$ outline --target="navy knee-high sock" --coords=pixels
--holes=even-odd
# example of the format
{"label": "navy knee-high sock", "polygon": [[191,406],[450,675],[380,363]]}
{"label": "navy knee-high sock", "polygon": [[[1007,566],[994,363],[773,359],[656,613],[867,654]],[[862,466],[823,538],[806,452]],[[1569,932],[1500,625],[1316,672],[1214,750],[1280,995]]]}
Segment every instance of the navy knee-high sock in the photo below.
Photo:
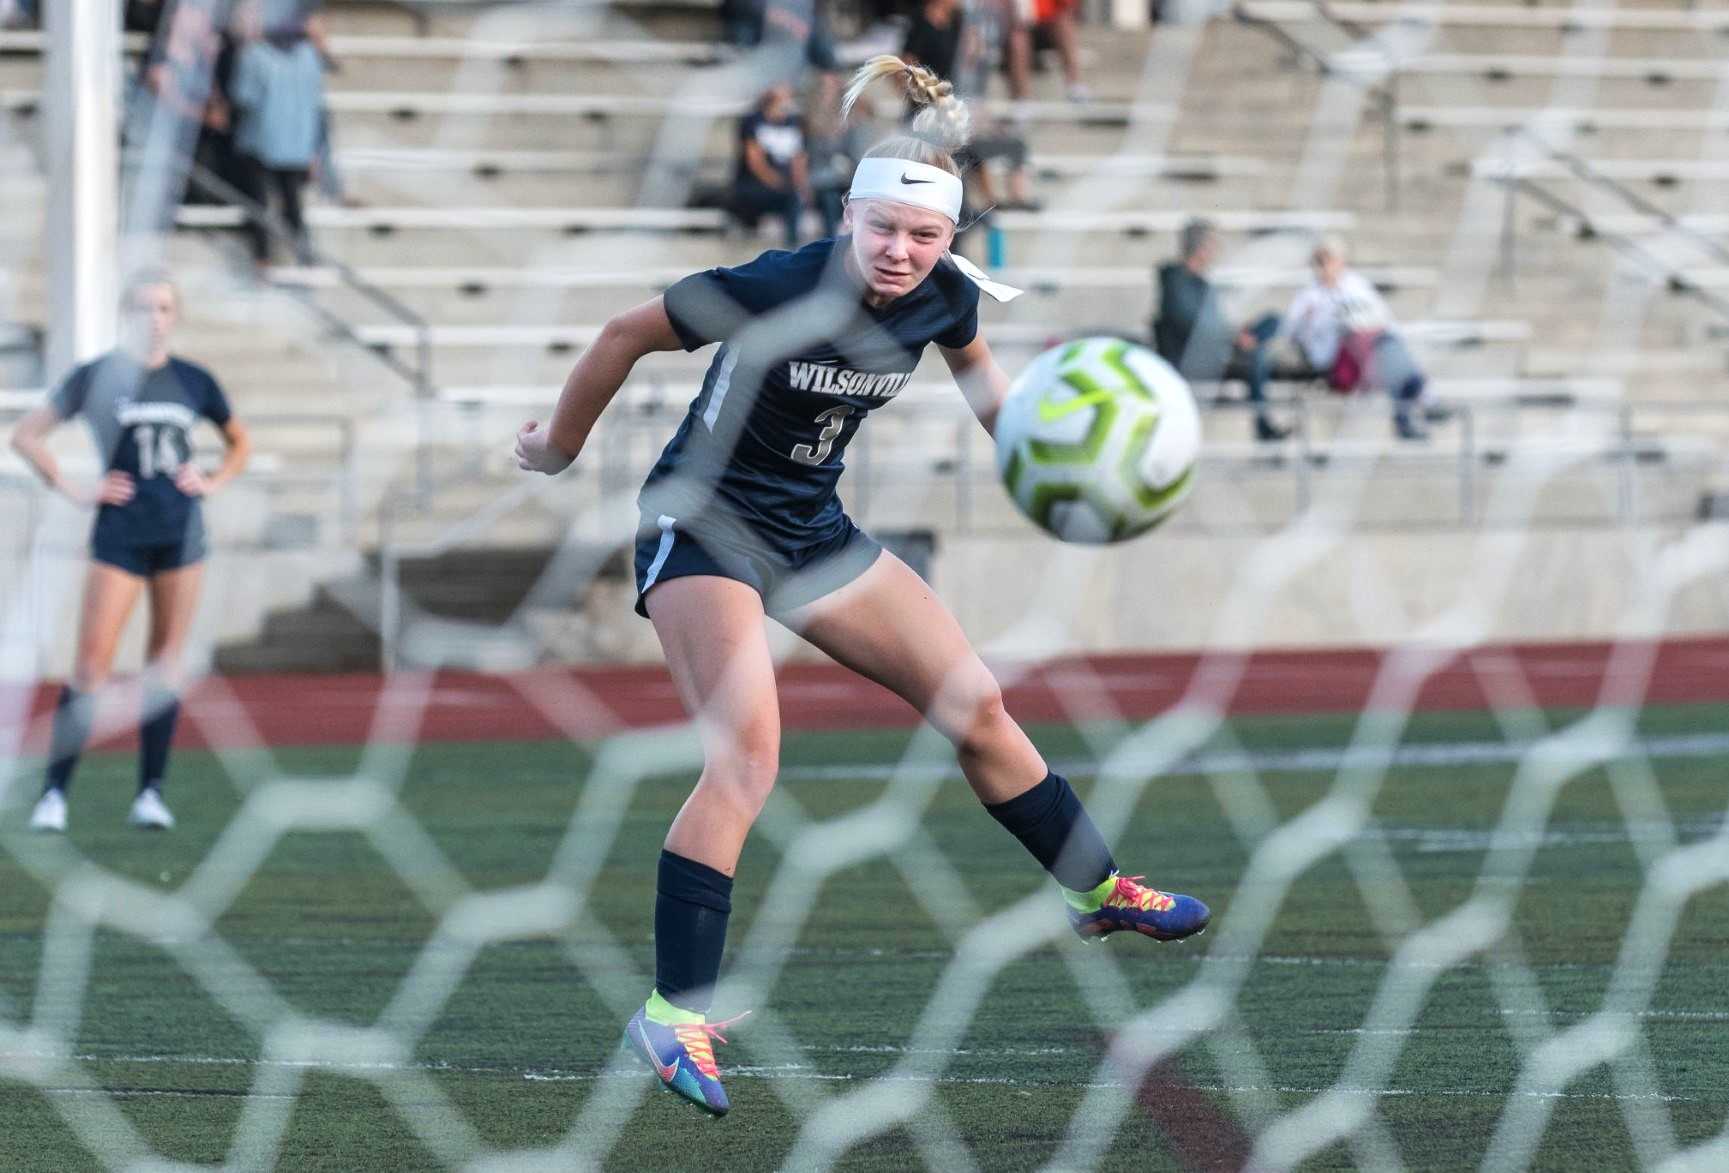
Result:
{"label": "navy knee-high sock", "polygon": [[143,716],[140,729],[140,763],[139,786],[141,790],[147,787],[160,787],[165,777],[168,758],[180,710],[179,696],[171,690],[157,686],[145,690]]}
{"label": "navy knee-high sock", "polygon": [[68,685],[63,688],[53,717],[49,756],[46,772],[46,789],[66,790],[91,731],[93,702],[91,697]]}
{"label": "navy knee-high sock", "polygon": [[1110,851],[1067,780],[1053,772],[1025,793],[1000,804],[986,804],[986,810],[1025,846],[1063,888],[1085,893],[1097,887],[1116,870]]}
{"label": "navy knee-high sock", "polygon": [[666,1000],[684,1010],[707,1015],[720,967],[730,910],[732,878],[701,863],[664,850],[659,859],[655,917],[656,991]]}

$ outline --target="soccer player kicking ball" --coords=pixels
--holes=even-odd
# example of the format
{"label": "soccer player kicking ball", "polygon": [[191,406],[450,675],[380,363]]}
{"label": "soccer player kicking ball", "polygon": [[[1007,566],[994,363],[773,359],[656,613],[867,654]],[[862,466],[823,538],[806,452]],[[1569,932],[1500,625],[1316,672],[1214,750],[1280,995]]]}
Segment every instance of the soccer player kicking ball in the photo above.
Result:
{"label": "soccer player kicking ball", "polygon": [[676,687],[703,740],[703,773],[670,827],[658,865],[655,989],[626,1027],[626,1042],[668,1086],[718,1116],[729,1109],[712,1051],[722,1025],[706,1019],[722,956],[734,874],[745,839],[776,780],[781,729],[765,616],[773,616],[841,664],[901,695],[954,744],[966,780],[991,813],[1061,885],[1074,931],[1088,939],[1128,929],[1166,941],[1188,937],[1208,925],[1208,908],[1195,898],[1158,891],[1118,872],[1109,849],[1067,781],[1052,771],[1004,707],[1000,688],[932,588],[848,520],[835,493],[844,451],[866,413],[885,404],[907,384],[926,346],[934,341],[987,431],[1009,384],[977,326],[980,291],[1005,299],[1015,294],[948,253],[962,208],[962,185],[952,153],[967,141],[967,109],[933,73],[885,55],[863,65],[845,93],[843,118],[871,81],[899,77],[922,108],[910,131],[875,146],[856,167],[842,236],[687,277],[655,299],[614,317],[572,370],[547,429],[531,421],[518,432],[515,454],[522,469],[556,475],[579,455],[597,419],[642,355],[721,343],[699,394],[645,483],[635,561],[639,611],[653,622]]}

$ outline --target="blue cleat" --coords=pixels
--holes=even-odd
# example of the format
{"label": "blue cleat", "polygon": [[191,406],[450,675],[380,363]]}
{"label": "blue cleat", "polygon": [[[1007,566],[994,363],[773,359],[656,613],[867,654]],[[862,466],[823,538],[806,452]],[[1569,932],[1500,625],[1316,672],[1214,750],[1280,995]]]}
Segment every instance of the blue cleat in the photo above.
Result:
{"label": "blue cleat", "polygon": [[1072,902],[1067,910],[1070,923],[1077,935],[1088,940],[1100,939],[1116,931],[1129,930],[1164,941],[1179,940],[1203,931],[1209,923],[1210,911],[1204,903],[1190,896],[1164,892],[1142,885],[1140,876],[1113,875],[1108,882],[1112,886],[1103,895],[1099,907],[1091,911],[1075,908]]}
{"label": "blue cleat", "polygon": [[712,1043],[728,1041],[718,1032],[738,1018],[712,1024],[701,1022],[666,1025],[649,1018],[646,1006],[634,1014],[627,1024],[624,1042],[625,1048],[649,1065],[666,1088],[681,1095],[717,1117],[726,1114],[731,1106],[720,1081]]}

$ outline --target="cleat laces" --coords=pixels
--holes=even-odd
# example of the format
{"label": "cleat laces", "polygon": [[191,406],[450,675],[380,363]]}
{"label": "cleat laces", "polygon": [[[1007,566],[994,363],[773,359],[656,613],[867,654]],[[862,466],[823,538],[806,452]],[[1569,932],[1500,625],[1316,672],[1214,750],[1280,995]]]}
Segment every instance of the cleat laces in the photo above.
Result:
{"label": "cleat laces", "polygon": [[719,1076],[712,1044],[718,1042],[724,1044],[729,1041],[719,1032],[743,1019],[752,1012],[747,1010],[739,1015],[714,1023],[700,1023],[678,1024],[672,1027],[676,1039],[682,1045],[699,1072],[707,1078],[718,1080]]}
{"label": "cleat laces", "polygon": [[1105,906],[1133,907],[1141,911],[1165,912],[1174,907],[1174,900],[1170,895],[1138,883],[1145,878],[1139,875],[1128,877],[1117,875],[1115,888],[1105,902]]}

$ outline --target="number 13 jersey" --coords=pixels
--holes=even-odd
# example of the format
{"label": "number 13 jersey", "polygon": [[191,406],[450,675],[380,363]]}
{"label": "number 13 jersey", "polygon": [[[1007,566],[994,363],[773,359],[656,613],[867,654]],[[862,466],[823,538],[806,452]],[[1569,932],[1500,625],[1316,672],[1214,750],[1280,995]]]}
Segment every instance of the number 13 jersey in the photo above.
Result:
{"label": "number 13 jersey", "polygon": [[192,456],[191,431],[201,417],[223,427],[232,416],[227,397],[212,375],[201,366],[172,357],[163,365],[151,370],[121,351],[113,351],[74,370],[57,389],[49,402],[62,421],[80,415],[90,427],[106,471],[130,474],[136,493],[125,505],[103,505],[98,514],[94,533],[98,541],[131,547],[172,545],[202,539],[202,520],[197,502],[175,486],[174,477]]}
{"label": "number 13 jersey", "polygon": [[640,500],[645,514],[734,529],[741,524],[756,538],[792,548],[832,538],[847,525],[836,491],[846,448],[867,412],[888,403],[906,387],[928,343],[958,350],[977,335],[979,288],[945,257],[918,287],[880,309],[864,305],[864,287],[842,267],[850,238],[817,241],[794,252],[770,251],[744,266],[699,272],[672,285],[664,295],[665,310],[686,351],[721,342],[699,393],[647,479]]}

